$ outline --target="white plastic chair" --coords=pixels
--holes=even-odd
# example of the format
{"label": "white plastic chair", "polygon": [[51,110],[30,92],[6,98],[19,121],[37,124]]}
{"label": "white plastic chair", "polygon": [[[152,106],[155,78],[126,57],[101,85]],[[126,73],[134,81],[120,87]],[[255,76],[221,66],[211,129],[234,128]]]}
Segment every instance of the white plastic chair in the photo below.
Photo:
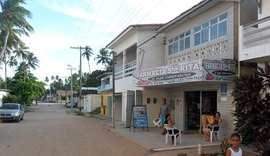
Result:
{"label": "white plastic chair", "polygon": [[168,138],[170,137],[174,137],[174,146],[176,146],[177,139],[176,141],[177,137],[178,134],[179,136],[178,135],[180,143],[181,144],[182,143],[181,136],[181,131],[177,129],[179,132],[178,133],[174,133],[174,130],[177,128],[171,128],[167,126],[165,125],[167,124],[164,124],[164,128],[165,128],[167,132],[165,136],[165,144],[169,143],[168,142]]}
{"label": "white plastic chair", "polygon": [[220,134],[221,128],[222,122],[219,126],[219,127],[218,131],[214,131],[214,126],[210,132],[210,141],[212,144],[213,138],[216,139],[221,140]]}
{"label": "white plastic chair", "polygon": [[159,118],[158,118],[154,120],[153,119],[154,127],[158,127],[158,129],[161,125],[162,127],[162,124]]}

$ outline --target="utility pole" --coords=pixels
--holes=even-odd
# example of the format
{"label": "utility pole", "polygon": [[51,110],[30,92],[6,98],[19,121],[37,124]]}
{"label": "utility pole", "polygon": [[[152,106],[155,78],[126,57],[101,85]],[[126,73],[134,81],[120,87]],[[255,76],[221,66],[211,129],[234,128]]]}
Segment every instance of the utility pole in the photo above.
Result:
{"label": "utility pole", "polygon": [[78,102],[79,106],[79,110],[81,114],[81,104],[82,92],[82,88],[81,90],[82,86],[82,75],[81,77],[82,73],[81,75],[82,71],[82,58],[81,60],[82,54],[82,50],[86,50],[86,46],[84,47],[78,46],[80,47],[69,47],[72,49],[79,49],[80,51],[80,64],[79,69],[80,67],[79,71],[79,75],[80,81],[79,82],[80,86],[79,93],[79,104]]}
{"label": "utility pole", "polygon": [[72,70],[76,70],[77,69],[68,64],[68,68],[66,69],[71,70],[71,89],[70,87],[71,91],[71,104],[72,102],[71,107],[72,107],[74,103],[73,96],[73,75],[72,77],[73,73],[72,75]]}
{"label": "utility pole", "polygon": [[116,61],[115,59],[116,55],[115,57],[115,53],[116,52],[112,51],[113,53],[112,68],[113,66],[112,70],[112,74],[113,88],[112,103],[113,103],[112,106],[113,107],[112,110],[112,127],[114,130],[115,126],[115,65]]}

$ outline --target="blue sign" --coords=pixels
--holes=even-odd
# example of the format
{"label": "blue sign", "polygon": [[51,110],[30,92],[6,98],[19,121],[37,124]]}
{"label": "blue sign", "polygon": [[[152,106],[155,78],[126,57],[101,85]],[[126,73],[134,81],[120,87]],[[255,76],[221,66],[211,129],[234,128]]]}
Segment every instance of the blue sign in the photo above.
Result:
{"label": "blue sign", "polygon": [[148,127],[148,120],[147,115],[146,106],[142,105],[138,106],[133,106],[133,122],[134,128],[141,127]]}

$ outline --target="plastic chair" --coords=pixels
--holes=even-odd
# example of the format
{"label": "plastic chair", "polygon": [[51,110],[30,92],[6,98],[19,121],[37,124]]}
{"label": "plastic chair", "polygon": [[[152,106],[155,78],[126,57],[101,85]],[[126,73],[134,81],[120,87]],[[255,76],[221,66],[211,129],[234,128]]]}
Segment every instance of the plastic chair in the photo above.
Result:
{"label": "plastic chair", "polygon": [[[214,138],[220,140],[221,140],[220,133],[222,122],[219,127],[218,131],[214,131],[214,126],[210,132],[210,141],[212,144],[213,138]],[[214,136],[215,137],[213,137],[213,136]]]}
{"label": "plastic chair", "polygon": [[[164,128],[168,131],[167,132],[165,136],[165,144],[169,143],[168,142],[168,138],[171,137],[175,138],[174,139],[174,146],[176,146],[176,143],[177,135],[179,135],[178,138],[179,136],[180,145],[182,143],[181,136],[181,131],[176,128],[169,128],[171,127],[166,126],[166,124],[164,124]],[[174,133],[174,130],[177,129],[178,131],[178,133]]]}
{"label": "plastic chair", "polygon": [[154,120],[153,119],[154,127],[158,127],[158,129],[161,125],[162,127],[162,124],[159,118],[158,118]]}

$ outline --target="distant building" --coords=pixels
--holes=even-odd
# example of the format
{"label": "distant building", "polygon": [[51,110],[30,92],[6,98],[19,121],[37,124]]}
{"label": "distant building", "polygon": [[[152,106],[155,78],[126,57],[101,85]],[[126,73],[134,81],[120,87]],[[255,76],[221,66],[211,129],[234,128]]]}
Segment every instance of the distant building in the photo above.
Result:
{"label": "distant building", "polygon": [[2,100],[3,96],[6,96],[9,92],[9,91],[4,89],[0,89],[0,105],[1,107],[3,103]]}

